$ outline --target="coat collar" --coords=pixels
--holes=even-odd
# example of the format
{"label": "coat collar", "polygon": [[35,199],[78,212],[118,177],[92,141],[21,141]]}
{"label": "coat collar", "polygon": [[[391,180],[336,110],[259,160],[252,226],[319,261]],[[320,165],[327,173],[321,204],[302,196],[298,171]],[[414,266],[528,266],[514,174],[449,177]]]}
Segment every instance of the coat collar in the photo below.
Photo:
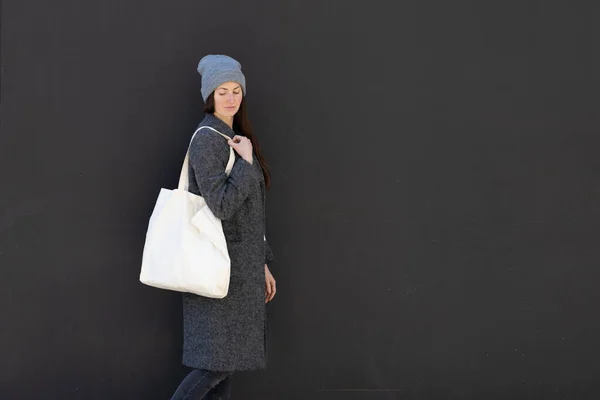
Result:
{"label": "coat collar", "polygon": [[232,138],[236,135],[235,131],[231,128],[224,122],[213,114],[209,113],[206,113],[204,118],[200,125],[204,125],[209,126],[228,136]]}

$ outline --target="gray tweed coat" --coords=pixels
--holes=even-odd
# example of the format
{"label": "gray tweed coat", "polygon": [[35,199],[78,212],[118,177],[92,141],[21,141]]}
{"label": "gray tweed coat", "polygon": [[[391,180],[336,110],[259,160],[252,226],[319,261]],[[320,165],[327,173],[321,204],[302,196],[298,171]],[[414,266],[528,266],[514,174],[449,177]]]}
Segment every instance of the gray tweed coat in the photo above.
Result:
{"label": "gray tweed coat", "polygon": [[[183,364],[191,367],[219,371],[253,370],[266,368],[266,321],[264,264],[273,261],[273,256],[265,237],[265,183],[260,165],[255,156],[252,165],[236,154],[236,160],[229,176],[224,172],[230,154],[227,142],[222,136],[206,128],[197,133],[191,144],[189,152],[189,191],[203,196],[214,215],[221,219],[231,261],[231,274],[228,295],[222,299],[207,298],[187,293],[183,294],[183,317],[184,327]],[[230,137],[236,134],[227,124],[211,114],[207,114],[200,125],[209,126]]]}

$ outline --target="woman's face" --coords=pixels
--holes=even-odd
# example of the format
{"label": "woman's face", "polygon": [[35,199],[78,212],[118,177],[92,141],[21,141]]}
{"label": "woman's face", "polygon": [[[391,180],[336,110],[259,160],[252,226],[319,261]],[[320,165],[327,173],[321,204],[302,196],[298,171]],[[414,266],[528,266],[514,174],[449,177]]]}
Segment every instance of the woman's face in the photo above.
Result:
{"label": "woman's face", "polygon": [[226,82],[217,88],[214,93],[215,113],[223,117],[233,117],[239,109],[243,96],[241,85],[234,82]]}

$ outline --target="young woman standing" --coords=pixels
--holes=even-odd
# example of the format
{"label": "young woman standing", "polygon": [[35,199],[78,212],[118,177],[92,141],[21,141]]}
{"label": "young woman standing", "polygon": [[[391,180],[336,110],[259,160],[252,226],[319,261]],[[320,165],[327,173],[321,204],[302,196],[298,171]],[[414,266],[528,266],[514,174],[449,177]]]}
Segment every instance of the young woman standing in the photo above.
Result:
{"label": "young woman standing", "polygon": [[[189,147],[189,192],[203,196],[212,213],[221,220],[231,262],[231,275],[228,295],[222,299],[214,299],[187,293],[183,294],[183,313],[184,331],[183,364],[195,369],[182,381],[171,400],[229,399],[233,371],[265,369],[266,365],[266,303],[272,300],[276,292],[275,281],[267,266],[274,258],[265,236],[265,196],[271,182],[267,165],[249,123],[245,104],[246,82],[239,62],[225,55],[207,55],[199,62],[198,71],[202,77],[202,94],[205,104],[205,117],[199,126],[208,126],[227,136],[228,140],[208,128],[198,132]],[[235,163],[229,175],[225,173],[231,146],[235,151]]]}

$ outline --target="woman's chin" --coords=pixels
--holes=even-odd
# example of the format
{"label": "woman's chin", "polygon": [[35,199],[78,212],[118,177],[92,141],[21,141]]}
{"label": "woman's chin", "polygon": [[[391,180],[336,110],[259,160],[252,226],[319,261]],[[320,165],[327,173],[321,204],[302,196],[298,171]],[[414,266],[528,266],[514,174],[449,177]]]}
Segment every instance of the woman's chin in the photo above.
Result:
{"label": "woman's chin", "polygon": [[232,117],[237,113],[238,109],[239,108],[235,108],[231,109],[223,109],[220,114],[226,117]]}

